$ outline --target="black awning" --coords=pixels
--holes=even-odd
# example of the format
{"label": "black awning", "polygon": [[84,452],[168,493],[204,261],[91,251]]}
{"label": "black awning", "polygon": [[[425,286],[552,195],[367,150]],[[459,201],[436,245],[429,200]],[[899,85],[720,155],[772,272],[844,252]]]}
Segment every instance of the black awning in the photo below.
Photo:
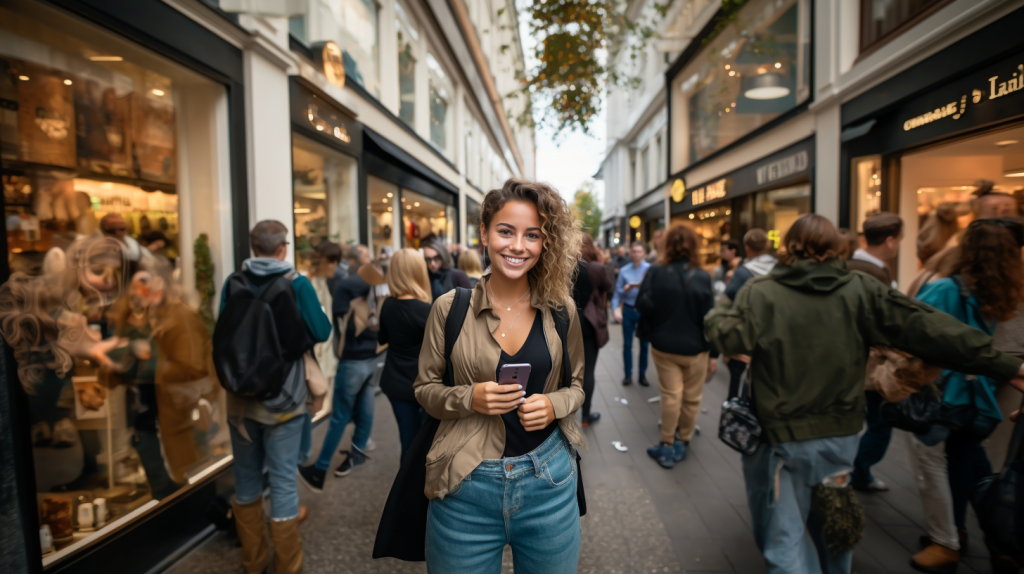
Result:
{"label": "black awning", "polygon": [[[457,196],[459,192],[457,187],[442,177],[399,147],[371,129],[364,126],[364,151],[371,153],[392,168],[405,171],[416,177],[410,178],[395,182],[410,189],[429,194],[433,189],[423,188],[422,184],[426,183]],[[379,170],[373,168],[383,168],[379,161],[366,164],[368,172],[372,173]],[[390,169],[385,173],[379,173],[382,177],[394,181],[396,174]],[[417,179],[426,181],[421,183]]]}

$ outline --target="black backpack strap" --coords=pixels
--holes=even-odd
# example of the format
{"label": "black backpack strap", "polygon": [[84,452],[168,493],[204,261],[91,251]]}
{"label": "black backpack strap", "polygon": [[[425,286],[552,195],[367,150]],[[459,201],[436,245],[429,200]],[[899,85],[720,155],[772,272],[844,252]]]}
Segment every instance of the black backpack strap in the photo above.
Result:
{"label": "black backpack strap", "polygon": [[563,357],[563,377],[559,388],[567,388],[571,386],[572,380],[572,369],[568,349],[568,334],[569,326],[568,309],[560,311],[554,311],[553,316],[555,324],[556,332],[561,341]]}
{"label": "black backpack strap", "polygon": [[446,370],[443,376],[443,383],[448,386],[454,386],[453,369],[451,358],[454,346],[458,339],[464,322],[469,310],[472,290],[461,287],[456,287],[453,301],[445,322],[445,348]]}

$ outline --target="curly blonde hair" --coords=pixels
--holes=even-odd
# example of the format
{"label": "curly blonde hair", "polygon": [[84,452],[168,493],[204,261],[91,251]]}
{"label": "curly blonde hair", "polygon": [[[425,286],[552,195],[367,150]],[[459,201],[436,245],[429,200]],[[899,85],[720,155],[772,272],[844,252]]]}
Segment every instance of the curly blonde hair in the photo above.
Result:
{"label": "curly blonde hair", "polygon": [[494,189],[487,193],[481,206],[480,217],[482,230],[485,234],[496,214],[510,201],[530,202],[536,206],[541,222],[542,246],[541,256],[536,264],[528,273],[531,285],[541,306],[554,311],[573,305],[571,287],[574,283],[582,244],[580,233],[582,225],[575,213],[556,190],[546,184],[523,179],[511,178],[504,183],[501,189]]}

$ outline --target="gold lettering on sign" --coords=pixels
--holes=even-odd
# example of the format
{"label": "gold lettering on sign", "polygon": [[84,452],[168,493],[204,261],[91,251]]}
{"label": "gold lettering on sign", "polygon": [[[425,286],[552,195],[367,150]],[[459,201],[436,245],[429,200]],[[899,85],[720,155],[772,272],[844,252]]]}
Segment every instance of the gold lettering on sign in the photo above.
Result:
{"label": "gold lettering on sign", "polygon": [[[903,130],[908,131],[916,128],[950,116],[955,120],[960,118],[966,112],[968,95],[964,94],[960,99],[959,106],[954,102],[907,120],[903,123]],[[988,99],[993,100],[1024,89],[1024,64],[1019,64],[1008,80],[1000,81],[1000,75],[993,76],[988,79]],[[974,89],[971,93],[971,101],[975,104],[981,103],[985,94],[982,90]]]}
{"label": "gold lettering on sign", "polygon": [[722,179],[703,187],[697,189],[692,192],[692,202],[694,206],[725,197],[727,193],[726,184],[727,179]]}
{"label": "gold lettering on sign", "polygon": [[990,86],[989,99],[995,99],[1004,96],[1008,94],[1022,89],[1024,81],[1024,63],[1018,66],[1018,71],[1013,73],[1011,79],[1007,81],[998,83],[998,90],[996,83],[1000,76],[994,76],[989,78]]}

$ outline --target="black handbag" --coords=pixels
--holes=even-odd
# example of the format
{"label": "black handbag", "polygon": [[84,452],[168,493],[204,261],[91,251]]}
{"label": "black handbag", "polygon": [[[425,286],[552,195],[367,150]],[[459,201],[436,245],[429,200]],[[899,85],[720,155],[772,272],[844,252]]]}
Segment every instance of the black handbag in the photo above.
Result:
{"label": "black handbag", "polygon": [[972,496],[972,503],[980,526],[985,535],[985,541],[991,553],[996,554],[1014,556],[1024,555],[1024,507],[1021,503],[1024,499],[1024,464],[1021,460],[1021,451],[1024,446],[1024,415],[1015,424],[1007,456],[1002,469],[999,473],[988,476],[977,483]]}
{"label": "black handbag", "polygon": [[737,396],[728,400],[723,404],[720,419],[718,437],[729,447],[745,455],[752,455],[759,446],[762,432],[762,428],[751,406],[750,391],[750,369],[749,364],[742,376]]}
{"label": "black handbag", "polygon": [[[372,555],[374,559],[388,557],[409,561],[425,561],[425,541],[427,517],[429,502],[424,492],[426,477],[426,459],[440,424],[438,419],[427,416],[403,460],[386,502],[377,531]],[[451,354],[469,309],[471,290],[457,287],[453,302],[445,323],[445,355],[447,363],[443,379],[445,385],[454,386]]]}

